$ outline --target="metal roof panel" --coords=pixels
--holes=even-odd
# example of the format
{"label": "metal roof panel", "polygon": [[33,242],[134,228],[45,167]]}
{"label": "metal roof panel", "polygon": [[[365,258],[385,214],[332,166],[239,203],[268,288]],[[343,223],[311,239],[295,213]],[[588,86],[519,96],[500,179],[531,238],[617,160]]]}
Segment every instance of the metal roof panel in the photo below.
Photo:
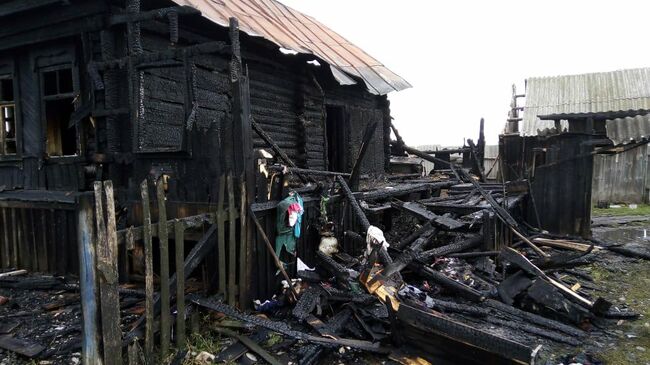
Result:
{"label": "metal roof panel", "polygon": [[384,94],[393,91],[398,91],[412,87],[407,81],[388,69],[364,51],[318,21],[275,0],[173,0],[176,4],[194,7],[200,11],[203,17],[219,25],[228,27],[230,17],[236,17],[239,21],[240,30],[252,36],[260,36],[283,48],[306,54],[312,54],[322,59],[339,72],[333,72],[335,78],[342,84],[350,84],[349,78],[343,77],[342,73],[361,78],[370,92]]}

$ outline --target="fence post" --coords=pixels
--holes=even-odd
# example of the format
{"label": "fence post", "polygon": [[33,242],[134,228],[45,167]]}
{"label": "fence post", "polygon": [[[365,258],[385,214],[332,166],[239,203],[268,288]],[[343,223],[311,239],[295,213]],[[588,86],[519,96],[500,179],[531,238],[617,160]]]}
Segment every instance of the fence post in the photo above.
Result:
{"label": "fence post", "polygon": [[120,304],[118,288],[118,254],[113,186],[111,181],[105,181],[103,185],[106,198],[106,224],[104,224],[102,193],[102,183],[96,181],[94,185],[95,195],[96,219],[98,227],[97,250],[100,290],[103,347],[104,365],[122,365],[122,332],[120,326]]}
{"label": "fence post", "polygon": [[160,286],[161,308],[160,331],[160,337],[161,359],[165,358],[169,352],[170,342],[170,299],[169,276],[169,260],[168,239],[167,218],[163,178],[161,177],[156,183],[156,191],[158,207],[158,231],[160,258]]}
{"label": "fence post", "polygon": [[145,178],[140,186],[141,190],[143,221],[143,231],[145,258],[145,348],[145,357],[148,364],[153,360],[154,338],[153,326],[154,316],[154,303],[153,298],[154,286],[153,279],[152,230],[149,195],[148,188],[148,182]]}
{"label": "fence post", "polygon": [[176,346],[180,349],[185,346],[186,333],[185,316],[185,289],[184,266],[184,233],[185,227],[182,221],[177,220],[174,222],[175,244],[175,252],[176,274],[177,281],[176,290],[177,315],[176,322]]}
{"label": "fence post", "polygon": [[85,365],[100,365],[100,361],[97,320],[97,291],[95,265],[95,250],[93,242],[93,215],[92,196],[83,194],[79,196],[77,200],[77,230],[78,246],[80,265],[80,294],[82,306],[82,317],[83,321],[82,338],[82,363]]}

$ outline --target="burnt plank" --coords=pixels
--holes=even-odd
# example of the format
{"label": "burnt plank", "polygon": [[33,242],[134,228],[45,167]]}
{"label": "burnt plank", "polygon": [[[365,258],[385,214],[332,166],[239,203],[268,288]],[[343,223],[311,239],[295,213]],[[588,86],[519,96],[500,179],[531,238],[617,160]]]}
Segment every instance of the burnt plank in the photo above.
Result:
{"label": "burnt plank", "polygon": [[2,335],[0,338],[0,348],[31,358],[33,358],[45,350],[45,346],[37,343],[22,339],[16,338],[12,336],[8,335]]}
{"label": "burnt plank", "polygon": [[159,230],[158,234],[159,240],[160,264],[160,287],[161,307],[160,330],[160,345],[162,358],[166,357],[169,351],[170,343],[170,301],[169,278],[169,245],[167,225],[162,223],[167,222],[166,201],[163,184],[163,180],[161,177],[156,183],[156,192],[158,207],[158,214]]}
{"label": "burnt plank", "polygon": [[218,256],[218,275],[219,279],[218,288],[219,293],[225,295],[226,293],[226,285],[227,281],[226,274],[226,254],[225,231],[225,212],[224,208],[225,194],[225,186],[226,182],[225,175],[221,175],[219,182],[219,192],[216,217],[217,223],[217,234]]}
{"label": "burnt plank", "polygon": [[408,213],[423,221],[430,221],[437,226],[449,230],[457,229],[463,227],[465,224],[457,220],[447,216],[440,216],[428,210],[424,205],[414,202],[395,202],[391,204],[396,208]]}
{"label": "burnt plank", "polygon": [[424,311],[407,305],[401,304],[397,313],[397,319],[401,326],[407,325],[418,329],[432,335],[444,337],[453,341],[474,347],[490,353],[496,354],[508,360],[513,360],[519,363],[526,364],[530,363],[533,350],[529,347],[520,343],[504,338],[493,335],[489,333],[452,320],[432,311]]}
{"label": "burnt plank", "polygon": [[[122,365],[121,353],[122,337],[120,326],[120,301],[118,289],[117,256],[117,246],[114,199],[112,182],[108,181],[103,184],[99,182],[94,182],[96,220],[97,224],[97,265],[99,270],[100,298],[102,325],[102,335],[104,350],[104,363],[108,365]],[[102,190],[105,190],[106,200],[106,221],[104,221]]]}
{"label": "burnt plank", "polygon": [[228,207],[228,218],[229,222],[228,229],[229,236],[228,245],[228,275],[227,296],[229,304],[234,305],[236,301],[236,290],[237,256],[236,224],[236,219],[235,215],[236,209],[235,204],[234,181],[231,173],[229,173],[227,177]]}
{"label": "burnt plank", "polygon": [[145,306],[145,355],[147,359],[153,359],[154,339],[154,301],[153,294],[154,290],[153,275],[153,262],[151,224],[151,217],[148,184],[146,178],[140,185],[142,204],[143,216],[145,263],[145,289],[146,293]]}
{"label": "burnt plank", "polygon": [[184,348],[185,344],[186,336],[185,309],[185,289],[184,266],[184,232],[185,228],[182,221],[176,220],[174,225],[175,241],[175,253],[176,275],[177,279],[176,296],[177,315],[176,320],[176,344],[177,348]]}

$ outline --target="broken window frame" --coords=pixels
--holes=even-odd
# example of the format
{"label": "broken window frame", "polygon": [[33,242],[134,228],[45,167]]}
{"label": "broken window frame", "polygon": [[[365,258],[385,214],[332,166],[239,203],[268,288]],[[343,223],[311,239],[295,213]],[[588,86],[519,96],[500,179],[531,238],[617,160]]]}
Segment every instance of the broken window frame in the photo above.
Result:
{"label": "broken window frame", "polygon": [[19,83],[17,78],[17,74],[13,57],[5,57],[0,59],[0,79],[12,79],[13,95],[13,100],[0,100],[0,105],[4,106],[13,105],[14,109],[14,121],[15,135],[16,153],[5,154],[4,133],[4,125],[2,128],[0,138],[2,142],[0,145],[0,161],[16,161],[20,159],[22,155],[22,123],[20,110]]}
{"label": "broken window frame", "polygon": [[[0,113],[4,107],[13,107],[14,112],[13,116],[14,138],[12,138],[15,145],[15,153],[7,153],[7,140],[5,134],[4,115],[0,115],[0,161],[5,160],[15,160],[20,158],[22,148],[20,120],[19,114],[18,95],[17,81],[15,76],[15,72],[10,72],[0,74],[0,80],[11,80],[13,90],[12,91],[13,95],[12,100],[4,100],[4,96],[0,94]],[[13,65],[8,66],[13,68]]]}
{"label": "broken window frame", "polygon": [[[73,109],[73,113],[79,106],[79,78],[78,69],[72,61],[68,61],[51,65],[40,66],[37,71],[39,82],[41,105],[41,114],[43,137],[43,151],[48,159],[60,161],[65,160],[77,160],[82,158],[83,144],[82,138],[83,134],[82,126],[79,122],[73,127],[68,126],[68,128],[75,128],[75,154],[71,155],[62,154],[60,155],[48,155],[48,141],[47,137],[48,131],[47,108],[47,102],[65,99],[72,99]],[[60,84],[59,75],[61,71],[67,69],[71,70],[72,84],[72,90],[59,93]],[[57,88],[56,93],[46,95],[45,84],[45,74],[51,72],[57,72],[57,79],[56,84]]]}

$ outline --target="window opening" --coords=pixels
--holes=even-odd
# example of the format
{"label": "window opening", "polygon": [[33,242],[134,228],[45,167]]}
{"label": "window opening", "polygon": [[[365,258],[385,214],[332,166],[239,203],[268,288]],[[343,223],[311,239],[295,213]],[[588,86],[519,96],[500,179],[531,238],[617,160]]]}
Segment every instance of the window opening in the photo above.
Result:
{"label": "window opening", "polygon": [[74,111],[74,87],[72,69],[70,68],[57,69],[59,70],[47,71],[42,73],[44,109],[46,124],[46,151],[49,156],[73,156],[78,154],[78,132],[76,126],[69,126],[70,118]]}
{"label": "window opening", "polygon": [[17,154],[16,114],[14,95],[14,79],[9,77],[0,78],[0,156],[15,155]]}

